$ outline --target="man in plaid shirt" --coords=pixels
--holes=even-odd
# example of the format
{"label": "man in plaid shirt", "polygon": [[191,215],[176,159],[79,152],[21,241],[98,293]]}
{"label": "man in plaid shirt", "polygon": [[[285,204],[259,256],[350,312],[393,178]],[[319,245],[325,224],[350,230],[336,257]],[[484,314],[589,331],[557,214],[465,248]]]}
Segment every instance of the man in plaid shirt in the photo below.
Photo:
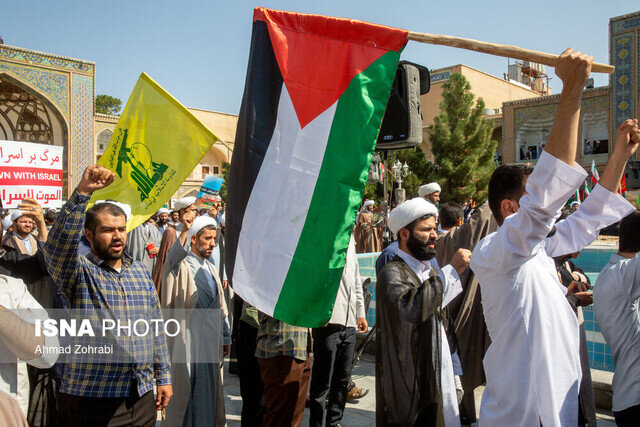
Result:
{"label": "man in plaid shirt", "polygon": [[[162,319],[155,287],[144,265],[134,261],[125,253],[126,233],[126,214],[118,205],[110,203],[95,205],[87,211],[87,204],[93,192],[112,184],[115,174],[101,166],[96,165],[86,168],[80,183],[56,219],[43,250],[48,269],[71,309],[89,309],[104,313],[121,312],[136,318]],[[156,411],[165,408],[172,395],[169,360],[165,337],[149,334],[142,336],[131,335],[130,340],[135,352],[135,361],[130,363],[68,363],[65,368],[59,395],[59,417],[67,425],[155,425]],[[85,256],[79,255],[78,248],[83,231],[91,246],[91,251]],[[153,389],[154,375],[157,383],[157,397],[154,402]]]}

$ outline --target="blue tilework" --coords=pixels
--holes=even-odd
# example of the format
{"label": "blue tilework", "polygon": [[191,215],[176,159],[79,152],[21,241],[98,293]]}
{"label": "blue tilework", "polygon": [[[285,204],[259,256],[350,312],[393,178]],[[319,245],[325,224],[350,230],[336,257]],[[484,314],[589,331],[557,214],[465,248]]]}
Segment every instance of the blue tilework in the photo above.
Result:
{"label": "blue tilework", "polygon": [[358,260],[360,271],[360,275],[363,277],[368,277],[371,279],[371,283],[368,287],[369,292],[373,295],[366,316],[367,321],[370,327],[376,323],[376,314],[375,293],[376,285],[375,262],[380,253],[367,253],[358,255]]}
{"label": "blue tilework", "polygon": [[[602,343],[589,341],[589,335],[598,334],[600,336],[601,332],[594,314],[593,308],[591,306],[583,308],[584,321],[584,325],[587,336],[587,345],[590,363],[591,368],[613,372],[615,368],[609,346]],[[608,262],[612,253],[617,253],[617,248],[614,247],[610,249],[584,249],[574,261],[577,266],[585,271],[586,275],[590,278],[592,285],[594,285],[601,270]]]}

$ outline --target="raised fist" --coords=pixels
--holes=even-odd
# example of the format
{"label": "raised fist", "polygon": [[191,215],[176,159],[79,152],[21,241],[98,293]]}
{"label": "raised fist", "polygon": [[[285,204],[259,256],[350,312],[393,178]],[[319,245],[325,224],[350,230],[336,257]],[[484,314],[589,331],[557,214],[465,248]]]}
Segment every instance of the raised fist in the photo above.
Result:
{"label": "raised fist", "polygon": [[191,210],[184,212],[180,217],[180,222],[182,223],[183,227],[182,231],[184,232],[190,229],[197,215],[197,211],[195,210]]}
{"label": "raised fist", "polygon": [[18,207],[23,213],[25,215],[30,217],[37,222],[44,221],[44,216],[41,205],[35,200],[30,198],[24,198],[21,202]]}
{"label": "raised fist", "polygon": [[588,80],[591,70],[591,66],[593,61],[593,57],[582,53],[573,51],[573,49],[569,48],[563,52],[558,59],[555,66],[555,72],[562,81],[565,88],[571,88],[582,91]]}
{"label": "raised fist", "polygon": [[450,261],[450,265],[456,270],[459,275],[466,270],[469,265],[472,252],[470,250],[461,248],[457,250]]}
{"label": "raised fist", "polygon": [[90,195],[95,191],[106,187],[112,183],[115,178],[115,174],[111,171],[104,167],[99,165],[93,165],[86,168],[84,172],[81,180],[77,188],[78,193],[85,195]]}
{"label": "raised fist", "polygon": [[638,127],[638,119],[628,119],[622,123],[617,130],[616,135],[616,142],[613,151],[622,150],[625,156],[629,157],[633,155],[637,149],[640,142],[640,131]]}

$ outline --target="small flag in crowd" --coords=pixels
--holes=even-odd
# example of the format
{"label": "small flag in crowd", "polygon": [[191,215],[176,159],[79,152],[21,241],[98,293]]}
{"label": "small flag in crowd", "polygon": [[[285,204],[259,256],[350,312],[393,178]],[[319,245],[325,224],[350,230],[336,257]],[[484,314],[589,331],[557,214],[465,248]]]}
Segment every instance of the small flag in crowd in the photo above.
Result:
{"label": "small flag in crowd", "polygon": [[115,172],[116,177],[113,184],[94,193],[91,201],[111,199],[131,205],[132,217],[128,224],[128,231],[141,224],[166,203],[192,171],[205,154],[219,138],[173,97],[147,75],[143,72],[135,86],[119,120],[108,147],[97,163]]}
{"label": "small flag in crowd", "polygon": [[346,19],[285,12],[256,8],[244,96],[240,112],[234,153],[230,171],[227,206],[227,267],[233,278],[234,290],[245,300],[262,312],[293,325],[312,327],[325,325],[330,318],[345,260],[347,247],[368,174],[368,170],[402,49],[407,42],[407,31]]}
{"label": "small flag in crowd", "polygon": [[591,171],[590,176],[594,185],[598,183],[600,179],[599,174],[595,165],[595,162],[592,158]]}
{"label": "small flag in crowd", "polygon": [[626,186],[626,181],[624,173],[623,174],[621,178],[620,184],[618,188],[618,193],[622,195],[628,190]]}
{"label": "small flag in crowd", "polygon": [[584,195],[583,200],[588,196],[590,195],[591,190],[586,180],[584,183]]}

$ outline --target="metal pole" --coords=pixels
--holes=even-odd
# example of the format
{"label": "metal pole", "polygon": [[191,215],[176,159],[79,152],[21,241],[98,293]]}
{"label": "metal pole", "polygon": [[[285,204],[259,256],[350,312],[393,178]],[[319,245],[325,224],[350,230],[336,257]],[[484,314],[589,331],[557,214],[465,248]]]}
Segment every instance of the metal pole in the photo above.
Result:
{"label": "metal pole", "polygon": [[388,225],[387,220],[390,203],[390,198],[388,195],[388,178],[389,172],[387,164],[388,162],[388,151],[384,149],[383,154],[383,162],[385,173],[383,181],[383,199],[385,202],[385,206],[383,214],[384,215],[383,230],[383,240],[382,244],[384,249],[390,243],[390,239]]}

